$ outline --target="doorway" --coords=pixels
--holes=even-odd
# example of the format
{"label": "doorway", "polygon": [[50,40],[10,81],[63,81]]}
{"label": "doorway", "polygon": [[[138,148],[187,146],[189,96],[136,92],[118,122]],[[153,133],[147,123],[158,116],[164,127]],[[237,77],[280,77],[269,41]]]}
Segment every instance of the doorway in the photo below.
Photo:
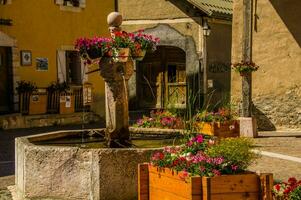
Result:
{"label": "doorway", "polygon": [[186,56],[185,52],[181,49],[176,47],[166,46],[159,46],[157,50],[153,53],[148,53],[142,62],[139,62],[137,68],[137,85],[138,103],[140,109],[147,109],[170,108],[186,108],[187,97],[186,68]]}
{"label": "doorway", "polygon": [[4,114],[9,113],[14,109],[12,109],[13,105],[13,94],[12,73],[12,52],[10,47],[0,47],[0,97],[0,114]]}

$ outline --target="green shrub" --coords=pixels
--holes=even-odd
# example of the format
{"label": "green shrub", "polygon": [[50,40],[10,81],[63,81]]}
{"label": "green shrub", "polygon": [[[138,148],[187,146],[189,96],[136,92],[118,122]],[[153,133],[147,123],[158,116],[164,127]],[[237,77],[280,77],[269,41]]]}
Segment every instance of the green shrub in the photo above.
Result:
{"label": "green shrub", "polygon": [[289,199],[292,200],[301,200],[301,185],[299,186],[292,191],[289,195]]}
{"label": "green shrub", "polygon": [[222,139],[219,144],[220,145],[214,145],[210,147],[206,150],[206,153],[211,157],[223,157],[224,159],[229,161],[231,165],[233,165],[237,166],[241,170],[246,170],[259,156],[259,155],[252,151],[253,145],[254,147],[254,142],[252,139],[248,138],[228,138],[226,139]]}

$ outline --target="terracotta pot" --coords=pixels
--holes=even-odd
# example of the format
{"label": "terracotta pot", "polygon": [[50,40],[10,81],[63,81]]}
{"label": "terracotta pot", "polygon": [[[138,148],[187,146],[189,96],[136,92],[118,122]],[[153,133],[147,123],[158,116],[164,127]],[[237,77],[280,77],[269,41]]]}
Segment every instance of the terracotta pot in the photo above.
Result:
{"label": "terracotta pot", "polygon": [[130,54],[130,49],[128,48],[120,48],[118,51],[118,53],[116,61],[119,62],[127,62]]}
{"label": "terracotta pot", "polygon": [[137,51],[133,54],[133,59],[137,61],[142,61],[144,58],[146,54],[146,50],[141,50],[141,49]]}

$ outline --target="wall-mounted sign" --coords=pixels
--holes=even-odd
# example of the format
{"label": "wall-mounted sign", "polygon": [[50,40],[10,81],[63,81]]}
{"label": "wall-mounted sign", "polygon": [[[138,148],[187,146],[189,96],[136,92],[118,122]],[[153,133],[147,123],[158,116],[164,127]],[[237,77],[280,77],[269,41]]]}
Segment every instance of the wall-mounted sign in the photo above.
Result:
{"label": "wall-mounted sign", "polygon": [[0,25],[4,25],[11,26],[12,24],[12,19],[6,19],[0,18]]}
{"label": "wall-mounted sign", "polygon": [[32,64],[32,56],[31,51],[25,50],[23,50],[20,52],[21,56],[21,65],[24,66],[31,66]]}
{"label": "wall-mounted sign", "polygon": [[36,58],[36,70],[39,71],[47,71],[48,69],[48,58]]}
{"label": "wall-mounted sign", "polygon": [[209,64],[208,71],[211,73],[222,73],[229,72],[231,69],[231,64],[227,63],[219,62],[213,62]]}

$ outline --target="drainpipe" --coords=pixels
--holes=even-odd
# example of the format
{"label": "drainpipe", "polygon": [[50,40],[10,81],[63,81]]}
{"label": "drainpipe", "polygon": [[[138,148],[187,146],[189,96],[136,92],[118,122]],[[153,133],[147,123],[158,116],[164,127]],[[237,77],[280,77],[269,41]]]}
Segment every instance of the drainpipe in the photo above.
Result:
{"label": "drainpipe", "polygon": [[118,0],[114,0],[115,10],[117,13],[119,9],[118,6]]}

